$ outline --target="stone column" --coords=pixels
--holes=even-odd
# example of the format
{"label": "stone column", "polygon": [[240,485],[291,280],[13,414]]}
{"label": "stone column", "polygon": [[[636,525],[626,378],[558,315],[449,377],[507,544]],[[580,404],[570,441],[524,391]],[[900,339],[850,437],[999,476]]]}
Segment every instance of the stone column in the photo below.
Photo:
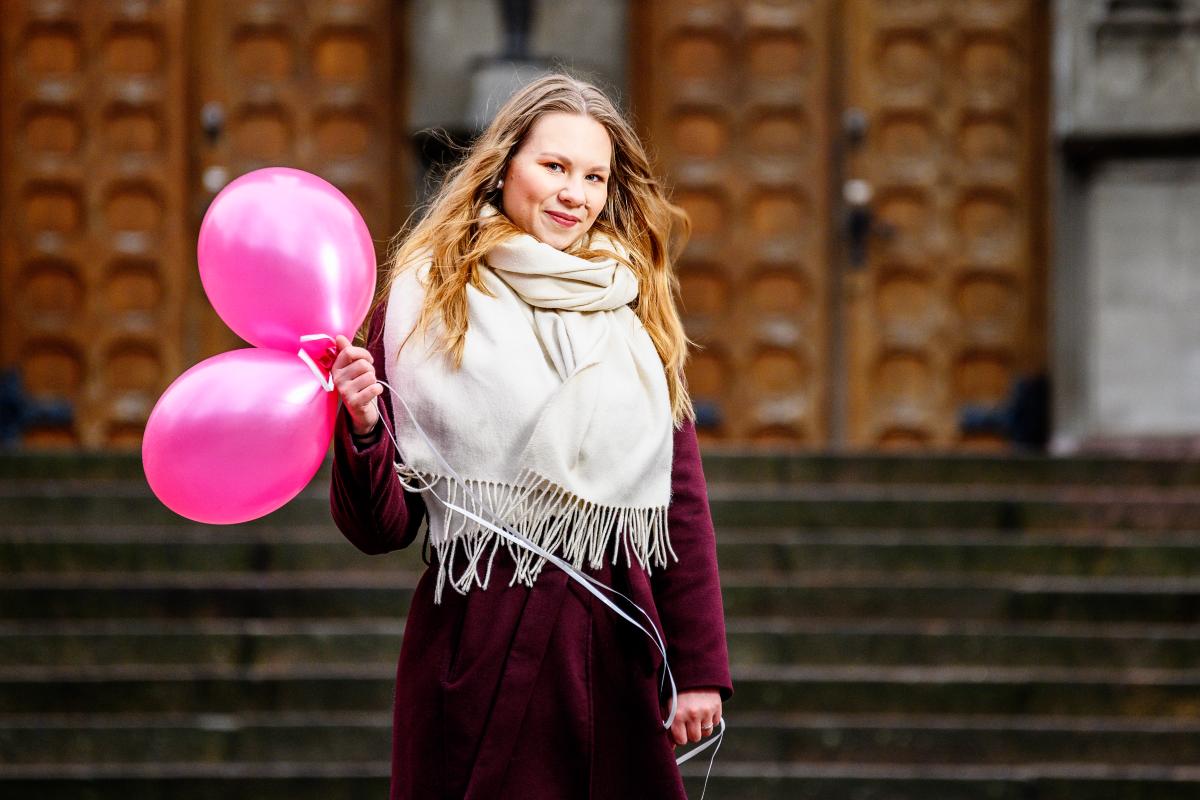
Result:
{"label": "stone column", "polygon": [[1054,133],[1057,168],[1056,259],[1051,295],[1054,312],[1055,448],[1059,453],[1094,448],[1142,451],[1192,449],[1200,440],[1200,0],[1056,0]]}

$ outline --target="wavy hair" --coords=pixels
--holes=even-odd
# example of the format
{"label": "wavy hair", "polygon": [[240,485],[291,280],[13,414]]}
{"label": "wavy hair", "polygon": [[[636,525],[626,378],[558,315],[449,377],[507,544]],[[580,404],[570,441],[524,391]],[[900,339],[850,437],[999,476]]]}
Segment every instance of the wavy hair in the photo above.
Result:
{"label": "wavy hair", "polygon": [[[635,132],[604,93],[592,85],[558,73],[535,80],[511,96],[456,166],[450,168],[421,221],[398,232],[378,301],[382,303],[398,273],[430,261],[425,301],[415,330],[425,332],[436,318],[441,324],[441,348],[461,367],[468,322],[466,286],[471,285],[486,293],[478,272],[492,248],[510,237],[523,233],[503,215],[484,216],[486,206],[502,207],[498,181],[537,120],[547,113],[565,113],[589,116],[605,128],[612,144],[612,164],[606,203],[591,229],[621,243],[628,253],[627,263],[637,276],[639,289],[636,311],[661,358],[667,380],[673,418],[677,424],[695,414],[682,376],[689,345],[674,299],[679,285],[672,265],[691,231],[687,213],[670,201],[663,186],[653,175],[648,157]],[[599,254],[584,248],[585,235],[570,250],[585,259]]]}

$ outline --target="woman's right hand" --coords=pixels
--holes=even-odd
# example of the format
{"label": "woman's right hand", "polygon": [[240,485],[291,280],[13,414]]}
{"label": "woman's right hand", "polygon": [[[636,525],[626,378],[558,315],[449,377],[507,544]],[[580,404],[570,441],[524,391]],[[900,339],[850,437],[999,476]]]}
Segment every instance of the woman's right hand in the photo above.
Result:
{"label": "woman's right hand", "polygon": [[378,423],[379,413],[375,400],[383,391],[382,385],[377,382],[371,353],[364,348],[355,346],[343,335],[337,335],[335,340],[337,353],[331,372],[334,383],[351,418],[353,431],[356,435],[364,436],[370,433]]}

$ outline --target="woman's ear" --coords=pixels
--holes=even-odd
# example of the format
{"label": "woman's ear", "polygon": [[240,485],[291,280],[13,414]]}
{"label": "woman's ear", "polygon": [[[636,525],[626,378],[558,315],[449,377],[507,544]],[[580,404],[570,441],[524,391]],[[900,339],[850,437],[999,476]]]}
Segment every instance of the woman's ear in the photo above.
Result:
{"label": "woman's ear", "polygon": [[491,185],[489,195],[491,198],[491,205],[502,213],[504,212],[503,191],[508,166],[506,163],[504,167],[500,172],[499,176]]}

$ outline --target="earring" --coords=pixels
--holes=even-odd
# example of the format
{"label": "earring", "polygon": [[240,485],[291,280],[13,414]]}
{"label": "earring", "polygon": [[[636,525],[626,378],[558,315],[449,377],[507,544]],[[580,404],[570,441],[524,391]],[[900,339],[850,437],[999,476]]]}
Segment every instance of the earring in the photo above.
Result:
{"label": "earring", "polygon": [[497,182],[496,187],[498,189],[502,189],[504,185],[504,179],[502,178]]}

